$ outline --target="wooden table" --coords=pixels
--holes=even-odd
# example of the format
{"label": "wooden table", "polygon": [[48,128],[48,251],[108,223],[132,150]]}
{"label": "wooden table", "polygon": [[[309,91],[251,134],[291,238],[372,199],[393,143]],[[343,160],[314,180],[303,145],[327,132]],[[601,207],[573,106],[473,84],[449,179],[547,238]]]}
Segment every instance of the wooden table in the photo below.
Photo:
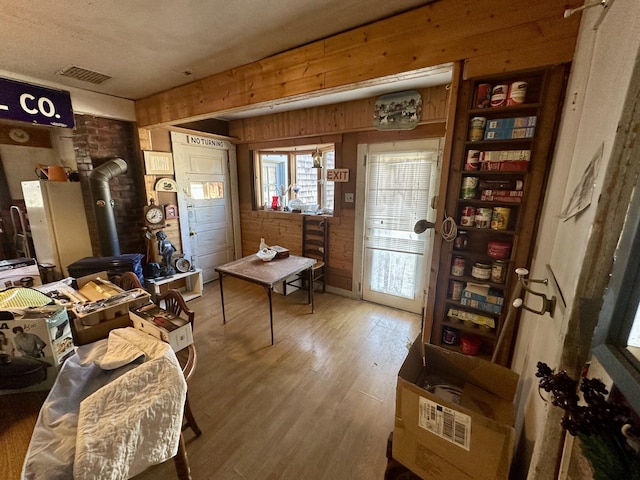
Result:
{"label": "wooden table", "polygon": [[279,284],[292,275],[307,271],[309,285],[308,292],[308,300],[313,314],[314,310],[313,289],[313,265],[317,263],[315,259],[291,255],[287,258],[275,259],[265,263],[254,254],[226,264],[216,267],[215,271],[219,273],[219,282],[222,305],[223,323],[226,323],[223,288],[223,276],[228,275],[263,286],[269,300],[269,305],[271,336],[271,343],[274,344],[273,325],[272,294],[274,285]]}

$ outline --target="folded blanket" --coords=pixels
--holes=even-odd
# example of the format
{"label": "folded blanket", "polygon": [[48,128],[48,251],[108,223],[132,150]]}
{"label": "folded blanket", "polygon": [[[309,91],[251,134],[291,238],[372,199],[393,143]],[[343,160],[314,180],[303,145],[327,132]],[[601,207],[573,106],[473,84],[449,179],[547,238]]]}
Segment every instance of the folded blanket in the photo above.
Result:
{"label": "folded blanket", "polygon": [[180,435],[186,391],[186,382],[174,353],[170,346],[144,333],[130,328],[113,330],[108,339],[79,347],[76,354],[66,361],[40,412],[23,467],[22,478],[36,480],[71,479],[125,479],[134,476],[149,466],[167,460],[176,454]]}

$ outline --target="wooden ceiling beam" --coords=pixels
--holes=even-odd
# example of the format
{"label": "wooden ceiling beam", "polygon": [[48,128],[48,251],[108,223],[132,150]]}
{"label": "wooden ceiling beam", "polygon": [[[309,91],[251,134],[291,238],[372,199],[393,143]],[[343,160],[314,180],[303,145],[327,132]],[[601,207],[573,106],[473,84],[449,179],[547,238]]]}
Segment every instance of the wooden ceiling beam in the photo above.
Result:
{"label": "wooden ceiling beam", "polygon": [[578,6],[580,0],[569,0],[565,3],[551,0],[441,0],[420,8],[252,63],[147,97],[135,102],[136,116],[139,126],[148,128],[170,125],[234,110],[244,107],[306,94],[312,94],[369,80],[461,60],[465,62],[465,77],[487,75],[572,61],[580,22],[580,14],[564,19],[563,13],[566,8]]}

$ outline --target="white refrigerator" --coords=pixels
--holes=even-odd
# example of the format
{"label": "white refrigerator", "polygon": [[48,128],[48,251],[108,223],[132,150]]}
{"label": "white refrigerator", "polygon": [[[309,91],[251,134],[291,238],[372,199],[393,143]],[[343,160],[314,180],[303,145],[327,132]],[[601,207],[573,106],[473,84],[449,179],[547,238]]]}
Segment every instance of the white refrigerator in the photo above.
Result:
{"label": "white refrigerator", "polygon": [[80,182],[63,182],[36,180],[22,182],[22,188],[37,261],[41,264],[49,263],[54,265],[55,278],[64,278],[68,276],[67,266],[80,259],[93,256]]}

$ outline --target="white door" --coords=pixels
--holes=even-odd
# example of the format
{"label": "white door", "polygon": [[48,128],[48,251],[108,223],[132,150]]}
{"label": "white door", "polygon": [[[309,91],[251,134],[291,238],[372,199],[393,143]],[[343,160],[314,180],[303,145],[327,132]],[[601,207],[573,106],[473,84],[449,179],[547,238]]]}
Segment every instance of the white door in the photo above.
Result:
{"label": "white door", "polygon": [[367,156],[363,261],[363,299],[416,313],[421,312],[427,287],[434,232],[431,228],[420,234],[414,233],[414,226],[419,219],[435,222],[435,209],[431,208],[432,200],[438,191],[440,139],[369,145]]}
{"label": "white door", "polygon": [[185,255],[193,261],[196,267],[203,269],[203,282],[215,280],[218,276],[213,269],[234,259],[234,226],[232,210],[232,188],[229,169],[229,151],[232,147],[227,141],[172,132],[172,143],[176,181],[178,185],[178,207],[180,214],[181,239]]}

